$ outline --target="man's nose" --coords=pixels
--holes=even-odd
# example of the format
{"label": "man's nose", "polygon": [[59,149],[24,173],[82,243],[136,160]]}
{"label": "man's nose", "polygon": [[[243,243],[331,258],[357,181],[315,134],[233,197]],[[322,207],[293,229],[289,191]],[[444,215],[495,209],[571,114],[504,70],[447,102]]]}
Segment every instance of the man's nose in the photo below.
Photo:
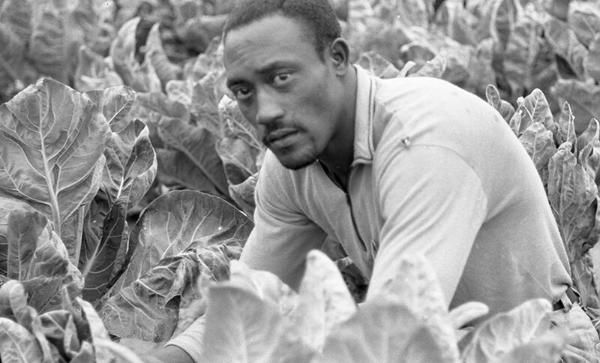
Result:
{"label": "man's nose", "polygon": [[266,91],[259,91],[257,95],[257,112],[256,117],[257,123],[265,125],[273,122],[282,117],[284,113],[283,109],[274,97]]}

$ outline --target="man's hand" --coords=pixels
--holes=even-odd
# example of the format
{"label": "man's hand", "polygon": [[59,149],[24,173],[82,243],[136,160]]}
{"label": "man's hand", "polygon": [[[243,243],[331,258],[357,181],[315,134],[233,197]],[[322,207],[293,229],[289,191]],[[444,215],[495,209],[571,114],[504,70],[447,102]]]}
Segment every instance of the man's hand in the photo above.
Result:
{"label": "man's hand", "polygon": [[475,320],[481,318],[489,313],[489,309],[487,305],[480,302],[467,302],[453,309],[449,313],[449,317],[452,325],[456,332],[458,341],[459,341],[467,335],[472,328],[466,327]]}

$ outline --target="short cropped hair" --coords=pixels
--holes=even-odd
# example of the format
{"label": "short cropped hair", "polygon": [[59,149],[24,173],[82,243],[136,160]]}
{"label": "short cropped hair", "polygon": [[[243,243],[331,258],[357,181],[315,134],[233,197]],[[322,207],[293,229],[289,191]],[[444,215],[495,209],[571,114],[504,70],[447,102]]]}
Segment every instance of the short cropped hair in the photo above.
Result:
{"label": "short cropped hair", "polygon": [[316,51],[321,59],[323,58],[323,51],[332,41],[341,36],[341,28],[334,11],[327,0],[244,0],[238,3],[229,15],[223,30],[223,40],[227,36],[228,32],[237,28],[244,26],[272,15],[280,15],[301,21],[313,34],[313,39]]}

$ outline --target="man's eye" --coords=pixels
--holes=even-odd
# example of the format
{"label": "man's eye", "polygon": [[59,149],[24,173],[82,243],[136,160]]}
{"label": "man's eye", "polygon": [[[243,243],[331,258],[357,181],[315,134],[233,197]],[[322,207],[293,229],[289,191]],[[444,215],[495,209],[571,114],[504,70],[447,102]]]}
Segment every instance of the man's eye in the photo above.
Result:
{"label": "man's eye", "polygon": [[245,87],[240,87],[232,90],[233,94],[237,100],[243,100],[248,99],[251,95],[251,91],[249,88]]}
{"label": "man's eye", "polygon": [[280,73],[276,73],[273,78],[273,83],[275,86],[279,86],[285,84],[290,78],[290,73],[288,72],[278,72]]}

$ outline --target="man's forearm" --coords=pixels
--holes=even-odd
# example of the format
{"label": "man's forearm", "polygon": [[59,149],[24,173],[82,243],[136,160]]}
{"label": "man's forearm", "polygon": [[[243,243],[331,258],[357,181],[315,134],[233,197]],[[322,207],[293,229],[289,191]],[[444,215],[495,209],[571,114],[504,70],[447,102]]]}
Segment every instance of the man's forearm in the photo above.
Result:
{"label": "man's forearm", "polygon": [[151,353],[144,357],[144,361],[147,363],[194,363],[194,362],[190,355],[182,349],[176,346],[172,345],[168,345],[161,348]]}

